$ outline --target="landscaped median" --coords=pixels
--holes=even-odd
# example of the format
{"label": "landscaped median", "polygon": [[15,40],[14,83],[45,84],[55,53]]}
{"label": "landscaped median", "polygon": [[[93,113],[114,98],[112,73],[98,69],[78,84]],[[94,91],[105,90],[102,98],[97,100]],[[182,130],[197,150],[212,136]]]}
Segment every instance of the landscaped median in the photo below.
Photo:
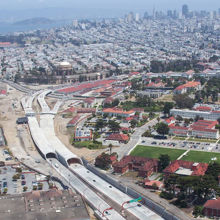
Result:
{"label": "landscaped median", "polygon": [[[169,148],[161,147],[155,147],[138,145],[131,153],[130,155],[135,156],[139,156],[149,158],[154,158],[158,159],[159,158],[161,154],[166,154],[170,156],[171,161],[174,160],[175,160],[181,155],[186,152],[186,150]],[[210,152],[208,152],[191,150],[187,153],[187,155],[182,157],[181,160],[197,162],[209,163],[215,161],[216,161],[220,162],[220,153]]]}

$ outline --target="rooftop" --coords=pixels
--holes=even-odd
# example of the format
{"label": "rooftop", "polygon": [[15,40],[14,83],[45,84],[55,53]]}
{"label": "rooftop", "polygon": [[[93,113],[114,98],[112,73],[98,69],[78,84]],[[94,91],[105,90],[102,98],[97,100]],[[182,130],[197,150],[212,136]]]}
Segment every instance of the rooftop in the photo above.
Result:
{"label": "rooftop", "polygon": [[71,191],[61,191],[54,189],[46,192],[40,191],[36,191],[28,193],[22,195],[10,196],[6,196],[0,197],[0,205],[1,219],[14,220],[49,220],[53,219],[54,220],[77,220],[81,219],[88,220],[90,219],[84,203],[81,197]]}

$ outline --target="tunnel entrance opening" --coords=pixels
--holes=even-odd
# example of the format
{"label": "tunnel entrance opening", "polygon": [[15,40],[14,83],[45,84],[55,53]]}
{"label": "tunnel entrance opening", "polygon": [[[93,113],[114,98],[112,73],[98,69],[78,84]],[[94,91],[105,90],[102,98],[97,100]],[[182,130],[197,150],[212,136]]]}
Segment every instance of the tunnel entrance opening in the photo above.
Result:
{"label": "tunnel entrance opening", "polygon": [[47,153],[46,156],[47,159],[51,158],[55,158],[56,159],[57,158],[55,153]]}
{"label": "tunnel entrance opening", "polygon": [[68,165],[75,164],[75,163],[80,164],[82,164],[81,160],[78,158],[71,158],[67,160]]}

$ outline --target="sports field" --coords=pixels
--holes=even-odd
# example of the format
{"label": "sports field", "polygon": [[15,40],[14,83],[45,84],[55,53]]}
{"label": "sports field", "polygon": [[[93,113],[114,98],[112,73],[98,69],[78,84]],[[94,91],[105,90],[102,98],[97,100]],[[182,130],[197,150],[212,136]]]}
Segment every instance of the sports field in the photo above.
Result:
{"label": "sports field", "polygon": [[148,146],[138,145],[131,153],[130,155],[135,156],[140,156],[150,158],[159,158],[161,154],[167,154],[169,155],[171,160],[175,160],[187,150],[176,149],[161,147],[154,147]]}
{"label": "sports field", "polygon": [[[209,152],[195,151],[189,151],[186,156],[182,157],[181,160],[192,161],[197,162],[201,162],[208,163],[214,161],[220,162],[220,153]],[[218,159],[216,160],[211,160],[213,159]]]}

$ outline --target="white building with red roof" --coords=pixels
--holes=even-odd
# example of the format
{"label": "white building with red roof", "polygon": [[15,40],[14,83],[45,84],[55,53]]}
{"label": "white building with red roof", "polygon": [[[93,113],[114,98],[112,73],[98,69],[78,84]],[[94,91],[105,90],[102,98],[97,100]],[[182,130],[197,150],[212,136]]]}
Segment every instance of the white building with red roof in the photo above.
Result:
{"label": "white building with red roof", "polygon": [[193,89],[196,90],[202,89],[201,88],[201,83],[199,82],[193,81],[189,81],[191,82],[187,82],[186,84],[181,85],[176,88],[175,87],[174,93],[177,94],[183,94]]}
{"label": "white building with red roof", "polygon": [[217,129],[215,129],[215,127],[218,123],[218,121],[199,120],[191,125],[192,126],[186,127],[182,126],[178,126],[174,124],[170,124],[169,127],[169,133],[170,135],[183,136],[187,136],[199,138],[218,139],[219,137],[219,130]]}
{"label": "white building with red roof", "polygon": [[116,108],[105,108],[104,110],[103,108],[102,114],[108,114],[109,116],[113,116],[118,117],[116,116],[126,117],[130,117],[135,115],[135,111],[134,110],[126,111],[122,110],[124,109]]}

